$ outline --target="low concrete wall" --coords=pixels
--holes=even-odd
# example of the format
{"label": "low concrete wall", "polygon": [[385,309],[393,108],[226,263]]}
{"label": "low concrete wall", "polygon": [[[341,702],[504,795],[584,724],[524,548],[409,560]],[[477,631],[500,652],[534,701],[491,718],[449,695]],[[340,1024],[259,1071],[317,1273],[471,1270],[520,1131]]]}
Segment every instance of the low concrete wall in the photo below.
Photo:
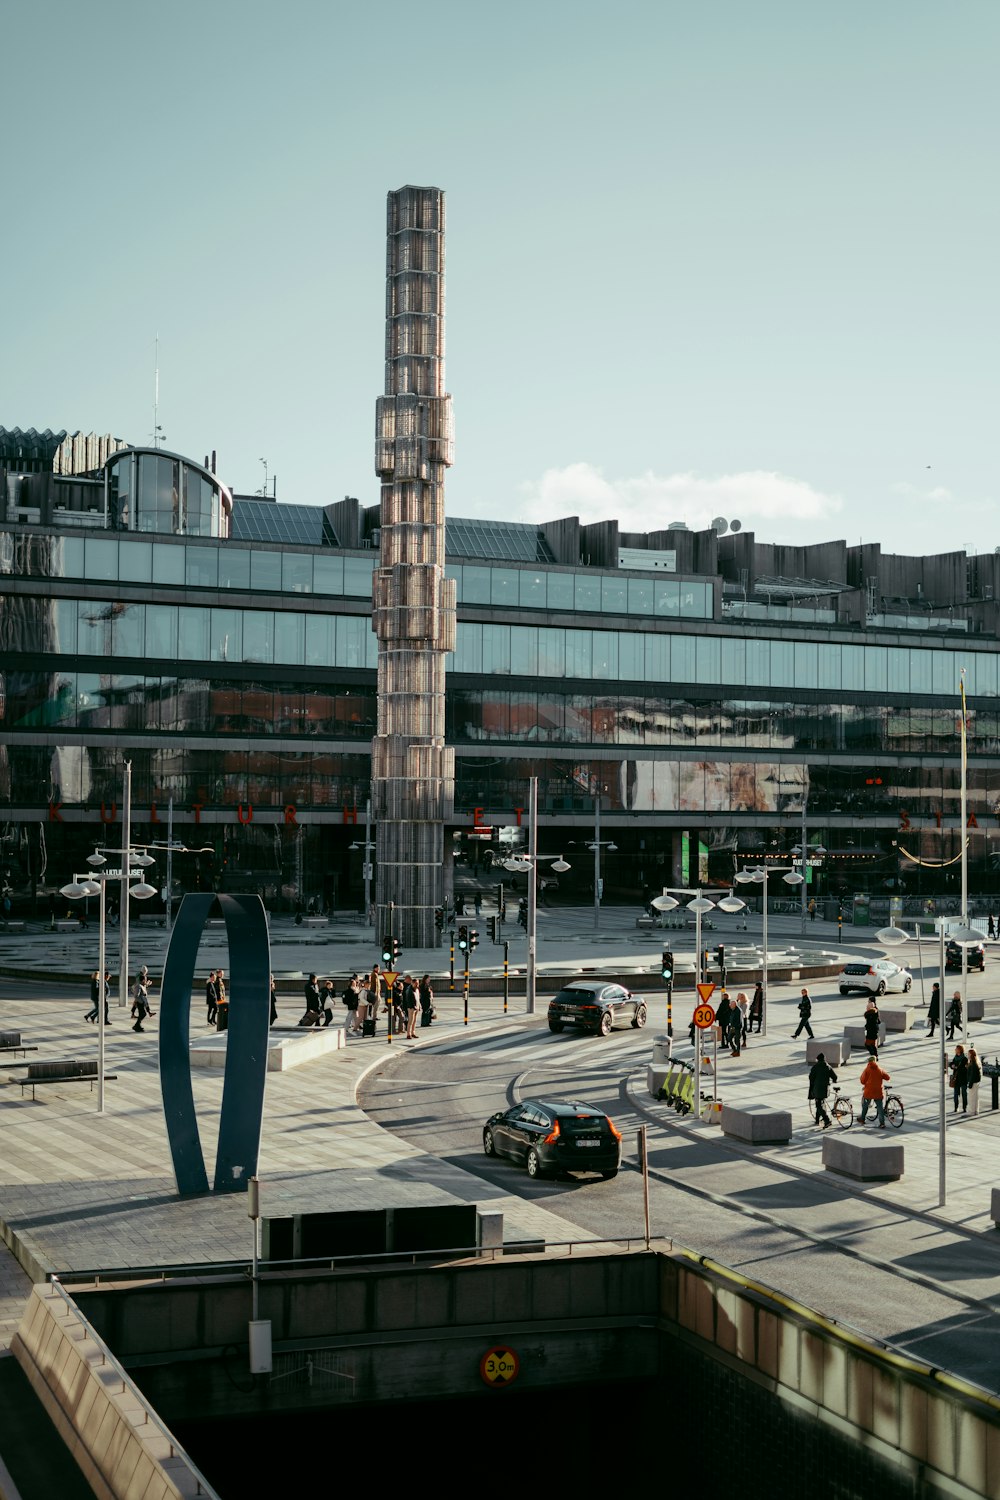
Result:
{"label": "low concrete wall", "polygon": [[11,1347],[28,1380],[98,1500],[171,1500],[175,1497],[217,1496],[160,1422],[75,1306],[51,1286],[36,1286]]}

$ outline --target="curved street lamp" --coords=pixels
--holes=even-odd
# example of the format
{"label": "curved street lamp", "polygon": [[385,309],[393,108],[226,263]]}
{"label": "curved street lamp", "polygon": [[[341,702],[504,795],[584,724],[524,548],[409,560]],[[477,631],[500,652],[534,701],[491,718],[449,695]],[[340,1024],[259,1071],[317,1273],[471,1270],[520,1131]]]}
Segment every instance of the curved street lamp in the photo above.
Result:
{"label": "curved street lamp", "polygon": [[747,867],[735,874],[735,880],[742,884],[754,883],[763,886],[762,912],[763,920],[762,940],[763,948],[761,972],[762,998],[761,1028],[763,1035],[767,1034],[766,1014],[767,1010],[768,978],[768,905],[769,891],[767,882],[770,874],[781,873],[784,883],[790,886],[803,885],[804,875],[792,867],[757,866]]}

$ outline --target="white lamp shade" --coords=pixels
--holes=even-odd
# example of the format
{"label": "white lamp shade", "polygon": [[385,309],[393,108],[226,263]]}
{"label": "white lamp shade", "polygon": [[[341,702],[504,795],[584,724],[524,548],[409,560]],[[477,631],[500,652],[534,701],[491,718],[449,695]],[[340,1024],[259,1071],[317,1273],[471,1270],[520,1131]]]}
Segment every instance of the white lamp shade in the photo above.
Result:
{"label": "white lamp shade", "polygon": [[797,872],[791,872],[786,874],[782,878],[785,883],[795,886],[803,884],[803,876]]}
{"label": "white lamp shade", "polygon": [[680,904],[678,900],[672,896],[666,895],[662,895],[652,899],[650,904],[655,910],[662,911],[667,911],[677,908]]}
{"label": "white lamp shade", "polygon": [[571,868],[570,864],[561,858],[552,862],[551,869],[557,873],[562,873],[567,871]]}
{"label": "white lamp shade", "polygon": [[82,888],[84,895],[91,896],[99,895],[101,890],[101,884],[93,880],[88,880],[82,883]]}
{"label": "white lamp shade", "polygon": [[984,941],[983,932],[964,925],[952,929],[945,934],[947,941],[954,943],[960,947],[968,947]]}
{"label": "white lamp shade", "polygon": [[746,902],[731,894],[717,903],[719,909],[725,912],[734,913],[739,911],[745,908]]}
{"label": "white lamp shade", "polygon": [[694,912],[703,914],[714,909],[714,904],[704,896],[697,896],[686,904],[686,909]]}
{"label": "white lamp shade", "polygon": [[72,900],[81,899],[90,893],[88,887],[75,880],[60,889],[60,894]]}
{"label": "white lamp shade", "polygon": [[504,867],[513,872],[520,873],[527,873],[532,867],[530,859],[523,857],[514,857],[504,862]]}
{"label": "white lamp shade", "polygon": [[143,879],[130,887],[130,895],[139,900],[145,900],[151,898],[157,894],[156,888],[149,884]]}
{"label": "white lamp shade", "polygon": [[745,869],[737,873],[735,879],[741,883],[754,883],[763,884],[766,880],[766,871],[760,867],[753,869]]}
{"label": "white lamp shade", "polygon": [[86,862],[94,868],[98,868],[106,864],[106,858],[97,851],[88,856]]}
{"label": "white lamp shade", "polygon": [[153,865],[155,861],[152,857],[145,853],[135,854],[130,856],[130,868],[135,869],[135,868],[144,869]]}
{"label": "white lamp shade", "polygon": [[902,929],[893,925],[879,930],[875,934],[878,941],[885,946],[897,946],[909,941],[909,935]]}

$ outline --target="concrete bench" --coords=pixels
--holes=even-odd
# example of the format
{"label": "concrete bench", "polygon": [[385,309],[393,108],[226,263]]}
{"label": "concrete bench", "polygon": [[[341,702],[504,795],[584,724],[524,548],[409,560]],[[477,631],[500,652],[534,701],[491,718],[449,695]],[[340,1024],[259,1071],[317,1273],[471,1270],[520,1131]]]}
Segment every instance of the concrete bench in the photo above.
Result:
{"label": "concrete bench", "polygon": [[27,930],[25,921],[18,919],[8,919],[0,923],[0,927],[7,933],[23,933]]}
{"label": "concrete bench", "polygon": [[655,926],[653,917],[649,915],[641,915],[635,919],[635,926],[637,929],[642,928],[648,928],[652,929]]}
{"label": "concrete bench", "polygon": [[846,1062],[849,1058],[851,1050],[851,1043],[845,1038],[814,1038],[806,1041],[806,1061],[811,1064],[817,1061],[820,1053],[824,1055],[825,1061],[830,1065],[835,1068]]}
{"label": "concrete bench", "polygon": [[906,1033],[913,1027],[916,1014],[915,1008],[910,1006],[896,1008],[881,1008],[880,1013],[884,1024],[887,1031]]}
{"label": "concrete bench", "polygon": [[[22,1096],[25,1088],[30,1086],[32,1090],[32,1099],[35,1100],[35,1088],[41,1084],[48,1084],[87,1081],[92,1089],[98,1077],[98,1065],[96,1060],[58,1060],[27,1063],[25,1076],[18,1080],[21,1086]],[[105,1081],[116,1081],[117,1075],[105,1073]]]}
{"label": "concrete bench", "polygon": [[985,1019],[985,1001],[981,998],[968,998],[966,1006],[968,1021],[981,1021]]}
{"label": "concrete bench", "polygon": [[329,926],[329,919],[325,916],[308,916],[303,919],[303,925],[309,927]]}
{"label": "concrete bench", "polygon": [[0,1030],[0,1053],[7,1052],[18,1052],[25,1056],[28,1051],[38,1051],[37,1046],[28,1046],[23,1044],[20,1031],[12,1030]]}
{"label": "concrete bench", "polygon": [[792,1133],[792,1117],[790,1111],[775,1109],[763,1105],[740,1107],[723,1104],[721,1116],[722,1133],[753,1144],[776,1143],[785,1143],[790,1140]]}
{"label": "concrete bench", "polygon": [[[854,1050],[865,1050],[865,1025],[844,1025],[844,1040],[849,1043]],[[880,1011],[882,1018],[878,1041],[879,1046],[884,1045],[886,1036],[885,1013]]]}
{"label": "concrete bench", "polygon": [[59,932],[79,931],[81,926],[79,919],[75,918],[65,918],[55,920],[54,929]]}
{"label": "concrete bench", "polygon": [[655,1062],[647,1065],[647,1091],[652,1098],[658,1099],[660,1095],[660,1090],[671,1070],[671,1065],[667,1063],[659,1063]]}
{"label": "concrete bench", "polygon": [[996,1227],[1000,1228],[1000,1188],[993,1188],[991,1191],[991,1206],[990,1215]]}
{"label": "concrete bench", "polygon": [[825,1133],[822,1142],[822,1159],[824,1168],[861,1181],[875,1181],[898,1180],[904,1173],[904,1147],[902,1143],[866,1137],[859,1134],[837,1131]]}

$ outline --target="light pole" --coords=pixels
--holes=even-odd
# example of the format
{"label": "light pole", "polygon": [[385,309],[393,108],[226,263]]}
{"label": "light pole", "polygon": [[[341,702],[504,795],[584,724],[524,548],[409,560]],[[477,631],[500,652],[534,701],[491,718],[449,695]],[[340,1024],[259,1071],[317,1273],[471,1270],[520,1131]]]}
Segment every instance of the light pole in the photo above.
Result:
{"label": "light pole", "polygon": [[618,846],[611,840],[602,841],[600,836],[601,832],[601,802],[602,790],[597,790],[594,795],[595,832],[591,847],[594,853],[594,922],[595,932],[599,931],[602,893],[601,860],[601,848],[605,847],[610,852],[615,852]]}
{"label": "light pole", "polygon": [[762,912],[763,920],[762,942],[763,948],[761,974],[762,1000],[761,1028],[763,1035],[767,1034],[766,1016],[767,1012],[768,970],[768,900],[769,896],[768,879],[772,873],[781,873],[786,884],[793,886],[804,882],[804,875],[791,867],[765,866],[747,867],[736,873],[735,880],[741,884],[754,883],[763,886]]}
{"label": "light pole", "polygon": [[[122,877],[122,870],[99,868],[106,863],[103,855],[96,853],[88,857],[88,862],[98,867],[82,876],[75,874],[72,882],[61,888],[61,894],[71,900],[84,899],[95,894],[99,895],[98,1012],[98,1094],[97,1107],[99,1113],[105,1113],[105,1054],[106,1002],[105,979],[106,957],[106,888],[108,880],[117,880]],[[125,877],[125,889],[136,899],[148,899],[156,894],[155,888],[145,881],[143,870],[137,867],[134,871],[129,870]],[[144,868],[155,862],[145,857]],[[130,884],[133,878],[137,878],[137,884]]]}
{"label": "light pole", "polygon": [[[537,850],[537,800],[538,778],[532,776],[529,780],[529,834],[528,855],[513,857],[503,862],[506,869],[516,873],[526,873],[528,877],[527,916],[526,1009],[528,1014],[535,1014],[536,1004],[537,954],[536,945],[537,877],[539,858]],[[559,856],[543,856],[552,860],[552,870],[561,873],[572,867]]]}
{"label": "light pole", "polygon": [[364,891],[364,916],[365,926],[369,925],[370,917],[370,893],[372,874],[372,853],[374,849],[374,841],[371,836],[371,800],[370,796],[366,799],[365,814],[365,836],[363,845],[356,842],[349,846],[353,851],[363,847],[364,853],[363,871]]}

